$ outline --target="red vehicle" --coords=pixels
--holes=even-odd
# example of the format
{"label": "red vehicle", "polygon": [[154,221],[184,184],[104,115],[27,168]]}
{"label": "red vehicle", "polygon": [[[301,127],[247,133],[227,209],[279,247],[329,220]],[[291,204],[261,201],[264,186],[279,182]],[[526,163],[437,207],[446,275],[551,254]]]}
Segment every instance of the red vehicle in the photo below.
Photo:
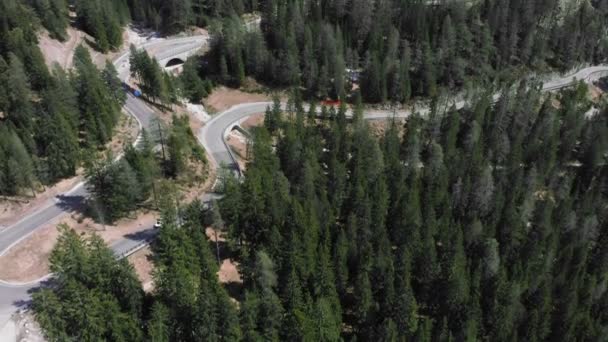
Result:
{"label": "red vehicle", "polygon": [[325,106],[339,106],[341,105],[341,101],[339,100],[323,100],[325,101],[321,101],[321,104]]}

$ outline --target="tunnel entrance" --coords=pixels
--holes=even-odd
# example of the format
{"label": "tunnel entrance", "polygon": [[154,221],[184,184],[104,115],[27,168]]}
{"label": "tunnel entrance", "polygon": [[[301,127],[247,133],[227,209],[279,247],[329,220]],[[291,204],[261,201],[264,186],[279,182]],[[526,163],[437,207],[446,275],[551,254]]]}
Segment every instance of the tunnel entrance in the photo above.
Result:
{"label": "tunnel entrance", "polygon": [[182,59],[178,58],[173,58],[166,63],[165,67],[171,67],[184,64],[184,61]]}

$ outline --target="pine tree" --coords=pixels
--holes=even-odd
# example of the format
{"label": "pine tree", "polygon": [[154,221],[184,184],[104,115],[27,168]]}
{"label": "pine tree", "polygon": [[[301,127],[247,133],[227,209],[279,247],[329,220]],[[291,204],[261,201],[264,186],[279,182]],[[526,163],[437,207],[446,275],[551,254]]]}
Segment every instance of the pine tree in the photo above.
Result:
{"label": "pine tree", "polygon": [[205,97],[208,95],[205,88],[203,81],[200,77],[198,73],[198,63],[196,59],[190,58],[184,63],[183,70],[179,78],[181,84],[180,88],[183,95],[188,98],[190,102],[197,103],[201,101]]}
{"label": "pine tree", "polygon": [[107,61],[104,68],[102,72],[102,76],[106,86],[113,97],[116,103],[123,105],[126,100],[126,95],[122,87],[122,82],[119,77],[118,73],[113,64],[109,61]]}
{"label": "pine tree", "polygon": [[0,148],[2,151],[2,158],[0,159],[3,163],[1,172],[2,178],[2,192],[11,195],[16,195],[21,191],[26,189],[31,190],[32,195],[35,195],[34,185],[36,181],[34,170],[34,165],[30,156],[24,145],[18,135],[5,126],[0,128]]}
{"label": "pine tree", "polygon": [[9,57],[9,68],[6,70],[4,78],[9,86],[7,90],[8,101],[7,112],[10,121],[15,125],[17,132],[29,151],[33,151],[34,147],[34,143],[32,138],[33,130],[34,109],[31,100],[32,96],[28,78],[25,72],[23,65],[17,56],[11,53]]}
{"label": "pine tree", "polygon": [[83,140],[84,147],[95,147],[103,144],[109,140],[112,134],[113,129],[118,120],[119,110],[119,104],[112,95],[99,72],[93,63],[87,49],[81,45],[76,48],[74,56],[74,63],[77,75],[76,80],[76,89],[78,89],[78,94],[80,114],[80,128],[84,135]]}
{"label": "pine tree", "polygon": [[152,307],[150,320],[147,323],[148,336],[150,339],[150,341],[159,342],[166,342],[170,341],[170,318],[169,313],[166,307],[162,304],[157,302]]}
{"label": "pine tree", "polygon": [[86,169],[87,187],[94,199],[94,210],[101,220],[107,222],[113,222],[117,219],[122,217],[127,213],[135,209],[138,203],[143,199],[137,178],[131,166],[124,159],[114,162],[109,158],[102,162],[93,162],[89,161]]}
{"label": "pine tree", "polygon": [[423,43],[422,70],[422,83],[423,85],[420,89],[425,95],[430,97],[434,97],[438,95],[436,80],[436,70],[434,58],[431,51],[430,45],[427,43]]}
{"label": "pine tree", "polygon": [[41,175],[41,180],[48,184],[52,183],[57,180],[75,175],[77,164],[80,159],[78,147],[78,141],[73,129],[64,117],[58,113],[49,113],[42,116],[38,125],[36,137],[37,143],[37,149],[42,157],[47,158],[41,162],[44,163],[44,175]]}
{"label": "pine tree", "polygon": [[32,0],[32,6],[41,20],[44,27],[48,30],[52,37],[63,41],[66,37],[66,29],[69,23],[68,20],[68,7],[65,0]]}
{"label": "pine tree", "polygon": [[410,256],[405,245],[400,248],[396,268],[395,291],[396,295],[395,306],[393,317],[399,336],[406,338],[413,335],[418,329],[417,304],[410,281],[411,271]]}
{"label": "pine tree", "polygon": [[33,297],[33,307],[37,317],[47,336],[52,339],[117,340],[139,340],[143,337],[140,325],[140,311],[143,292],[132,268],[128,263],[116,260],[112,252],[97,235],[86,240],[65,225],[61,225],[58,241],[51,254],[51,269],[57,280],[57,286],[39,291]]}

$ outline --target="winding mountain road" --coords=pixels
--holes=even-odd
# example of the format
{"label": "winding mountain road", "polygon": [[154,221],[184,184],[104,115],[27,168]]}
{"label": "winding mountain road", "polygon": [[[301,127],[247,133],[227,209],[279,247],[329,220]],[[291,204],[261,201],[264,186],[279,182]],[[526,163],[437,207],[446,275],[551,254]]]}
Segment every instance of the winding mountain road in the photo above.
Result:
{"label": "winding mountain road", "polygon": [[[46,206],[34,213],[25,217],[16,223],[0,232],[0,255],[4,254],[10,248],[30,235],[46,223],[68,212],[72,211],[75,206],[81,205],[88,195],[85,185],[81,182],[65,194],[59,196],[48,202]],[[169,39],[160,39],[147,42],[138,48],[144,48],[152,55],[164,59],[171,58],[171,51],[174,51],[176,56],[181,56],[190,51],[196,51],[208,42],[208,36],[192,36]],[[45,278],[25,284],[13,284],[0,281],[0,329],[16,309],[26,304],[29,298],[29,293],[32,289],[37,288]],[[123,108],[127,112],[136,118],[141,128],[150,129],[150,125],[155,117],[155,112],[143,101],[129,94]],[[145,231],[144,233],[118,241],[111,247],[116,255],[124,255],[151,238],[152,231]],[[114,64],[122,81],[129,78],[129,51],[114,60]]]}
{"label": "winding mountain road", "polygon": [[[218,165],[225,165],[239,171],[235,158],[227,144],[226,137],[234,125],[254,114],[263,113],[270,102],[258,102],[237,105],[221,113],[215,115],[197,134],[198,139]],[[83,201],[88,194],[82,182],[63,196],[58,196],[56,202],[27,217],[10,227],[0,232],[0,256],[12,246],[28,236],[41,226],[55,218],[71,210],[69,203]],[[143,45],[149,53],[163,60],[182,55],[193,49],[198,49],[208,42],[208,36],[194,36],[167,40],[152,41]],[[9,284],[0,281],[0,327],[7,321],[15,310],[26,304],[29,298],[29,292],[40,285],[39,281],[26,284]],[[552,91],[572,85],[575,80],[593,81],[608,75],[608,65],[603,65],[585,68],[567,76],[557,77],[543,83],[543,91]],[[150,124],[155,116],[154,112],[141,100],[129,95],[124,108],[137,119],[141,127],[149,128]],[[153,237],[152,233],[146,231],[135,238],[119,240],[112,247],[116,255],[123,255],[130,250]],[[410,111],[395,112],[391,111],[367,111],[364,119],[377,119],[395,117],[403,118],[412,115]],[[122,80],[127,79],[129,74],[128,52],[116,59],[115,64]],[[454,104],[458,109],[466,106],[465,102],[461,101]],[[421,108],[417,112],[424,114],[429,109]]]}
{"label": "winding mountain road", "polygon": [[[238,165],[235,158],[227,144],[226,138],[232,128],[240,122],[246,119],[253,114],[264,113],[267,106],[272,105],[272,102],[257,102],[236,105],[221,113],[215,115],[205,126],[200,129],[198,136],[199,140],[216,161],[218,165],[225,165],[230,168],[234,169],[238,169]],[[573,73],[553,78],[544,82],[542,89],[544,91],[553,91],[573,85],[577,81],[582,81],[590,83],[608,75],[608,65],[600,65],[583,68]],[[405,118],[411,115],[413,111],[407,110],[394,112],[387,110],[365,110],[364,119],[369,120],[390,118],[394,117],[399,118]],[[429,107],[421,107],[415,111],[423,116],[429,113]],[[458,110],[468,105],[466,101],[458,101],[453,103]],[[494,95],[494,102],[498,99],[500,95]]]}

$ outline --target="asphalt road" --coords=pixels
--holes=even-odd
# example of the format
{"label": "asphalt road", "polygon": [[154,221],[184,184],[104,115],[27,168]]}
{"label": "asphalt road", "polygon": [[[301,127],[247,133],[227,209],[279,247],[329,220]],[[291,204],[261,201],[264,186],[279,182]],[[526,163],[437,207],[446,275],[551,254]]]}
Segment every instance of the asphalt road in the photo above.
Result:
{"label": "asphalt road", "polygon": [[237,105],[219,114],[216,114],[200,131],[198,135],[199,140],[218,165],[224,165],[232,169],[237,169],[237,165],[234,157],[225,140],[226,135],[228,134],[231,128],[241,120],[257,113],[263,113],[270,102],[261,102],[257,103],[252,103]]}

